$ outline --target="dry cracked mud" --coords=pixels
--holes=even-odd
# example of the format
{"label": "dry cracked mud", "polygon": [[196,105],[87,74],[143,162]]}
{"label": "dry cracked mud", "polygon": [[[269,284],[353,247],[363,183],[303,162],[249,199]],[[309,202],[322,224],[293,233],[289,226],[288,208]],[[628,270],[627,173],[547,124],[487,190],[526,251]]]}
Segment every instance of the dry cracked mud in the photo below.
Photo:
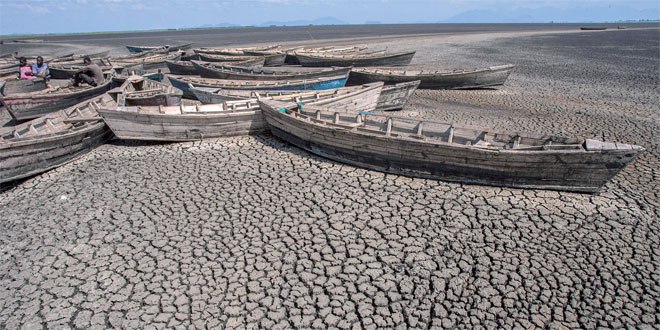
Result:
{"label": "dry cracked mud", "polygon": [[50,329],[333,328],[524,328],[656,328],[660,322],[659,125],[658,29],[620,31],[423,38],[374,44],[392,49],[418,49],[413,66],[451,68],[514,63],[517,67],[503,88],[465,91],[418,91],[402,114],[507,129],[593,137],[642,145],[648,150],[595,195],[538,190],[476,186],[395,176],[348,166],[312,155],[269,135],[206,140],[192,143],[153,143],[114,141],[69,164],[15,184],[0,195],[0,328]]}

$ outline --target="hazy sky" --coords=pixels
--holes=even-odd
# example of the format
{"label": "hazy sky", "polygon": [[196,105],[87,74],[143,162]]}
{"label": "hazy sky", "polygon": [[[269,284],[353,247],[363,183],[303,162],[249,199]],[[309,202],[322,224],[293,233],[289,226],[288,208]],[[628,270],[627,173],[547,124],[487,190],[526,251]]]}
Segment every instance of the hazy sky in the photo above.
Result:
{"label": "hazy sky", "polygon": [[112,31],[211,26],[223,24],[246,25],[258,25],[274,22],[313,21],[322,18],[334,18],[338,23],[359,24],[370,22],[393,23],[478,22],[586,22],[649,19],[660,19],[660,1],[654,0],[443,0],[131,0],[0,0],[0,34],[85,32],[100,31]]}

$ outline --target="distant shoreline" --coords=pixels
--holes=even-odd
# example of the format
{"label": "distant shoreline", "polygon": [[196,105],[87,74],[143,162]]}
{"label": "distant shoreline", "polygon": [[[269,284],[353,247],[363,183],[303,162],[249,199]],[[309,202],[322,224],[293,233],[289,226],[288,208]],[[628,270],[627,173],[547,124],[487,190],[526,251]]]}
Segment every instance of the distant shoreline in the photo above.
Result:
{"label": "distant shoreline", "polygon": [[239,26],[217,27],[179,28],[173,28],[138,30],[100,31],[87,32],[53,33],[17,34],[0,35],[0,39],[5,42],[9,39],[15,38],[38,37],[58,37],[88,35],[125,34],[142,33],[158,33],[165,32],[170,33],[174,32],[197,31],[231,30],[252,29],[295,28],[349,27],[372,26],[409,26],[411,25],[424,26],[518,26],[522,27],[527,26],[583,26],[590,26],[595,25],[613,27],[623,24],[636,25],[652,25],[656,26],[660,21],[622,21],[618,22],[583,22],[561,23],[462,23],[416,23],[394,24],[349,24],[327,25],[288,25],[266,26]]}

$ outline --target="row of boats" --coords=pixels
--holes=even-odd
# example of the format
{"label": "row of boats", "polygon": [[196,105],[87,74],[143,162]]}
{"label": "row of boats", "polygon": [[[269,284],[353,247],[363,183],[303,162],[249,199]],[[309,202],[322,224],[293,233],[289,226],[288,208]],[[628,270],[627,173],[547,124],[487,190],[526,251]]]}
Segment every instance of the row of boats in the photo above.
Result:
{"label": "row of boats", "polygon": [[[441,122],[394,116],[377,110],[401,109],[417,88],[467,88],[502,85],[513,67],[509,65],[486,68],[451,71],[421,71],[398,67],[370,67],[336,66],[337,61],[310,68],[303,65],[266,66],[266,55],[314,54],[320,58],[354,58],[354,63],[368,63],[355,60],[382,55],[388,52],[370,52],[364,47],[282,50],[278,47],[263,48],[197,49],[194,54],[208,53],[214,56],[239,57],[247,56],[252,58],[210,62],[188,55],[182,59],[162,61],[171,71],[164,76],[170,83],[160,82],[162,72],[147,72],[141,62],[142,75],[130,75],[110,70],[105,83],[96,87],[84,87],[84,96],[59,103],[47,100],[49,95],[66,94],[69,86],[4,95],[1,101],[16,120],[32,119],[14,126],[0,128],[0,183],[29,176],[63,164],[112,138],[167,141],[185,141],[269,132],[285,141],[321,156],[352,165],[401,175],[489,185],[589,192],[596,192],[644,149],[640,146],[578,138],[569,138],[517,132],[495,132],[485,128],[469,127],[449,122]],[[144,58],[181,52],[181,46],[137,50],[136,46],[129,46]],[[171,63],[194,69],[186,74],[172,70]],[[186,105],[180,101],[182,97],[201,101]],[[505,71],[504,80],[495,77]]]}

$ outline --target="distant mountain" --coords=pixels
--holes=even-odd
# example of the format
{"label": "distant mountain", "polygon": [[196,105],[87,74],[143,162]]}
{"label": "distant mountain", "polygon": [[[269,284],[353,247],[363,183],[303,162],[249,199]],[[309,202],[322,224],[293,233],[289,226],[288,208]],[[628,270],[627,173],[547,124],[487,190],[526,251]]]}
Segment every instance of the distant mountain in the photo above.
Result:
{"label": "distant mountain", "polygon": [[349,23],[340,20],[333,17],[321,17],[323,18],[318,18],[314,20],[307,20],[285,21],[270,21],[257,25],[258,26],[294,26],[317,25],[344,25]]}
{"label": "distant mountain", "polygon": [[551,7],[529,8],[504,8],[496,10],[473,10],[464,12],[445,20],[440,21],[437,23],[539,23],[554,22],[558,23],[567,22],[598,22],[634,20],[656,20],[660,18],[658,11],[654,9],[642,10],[637,10],[625,5],[609,5],[611,6],[593,7],[578,7],[566,9]]}

